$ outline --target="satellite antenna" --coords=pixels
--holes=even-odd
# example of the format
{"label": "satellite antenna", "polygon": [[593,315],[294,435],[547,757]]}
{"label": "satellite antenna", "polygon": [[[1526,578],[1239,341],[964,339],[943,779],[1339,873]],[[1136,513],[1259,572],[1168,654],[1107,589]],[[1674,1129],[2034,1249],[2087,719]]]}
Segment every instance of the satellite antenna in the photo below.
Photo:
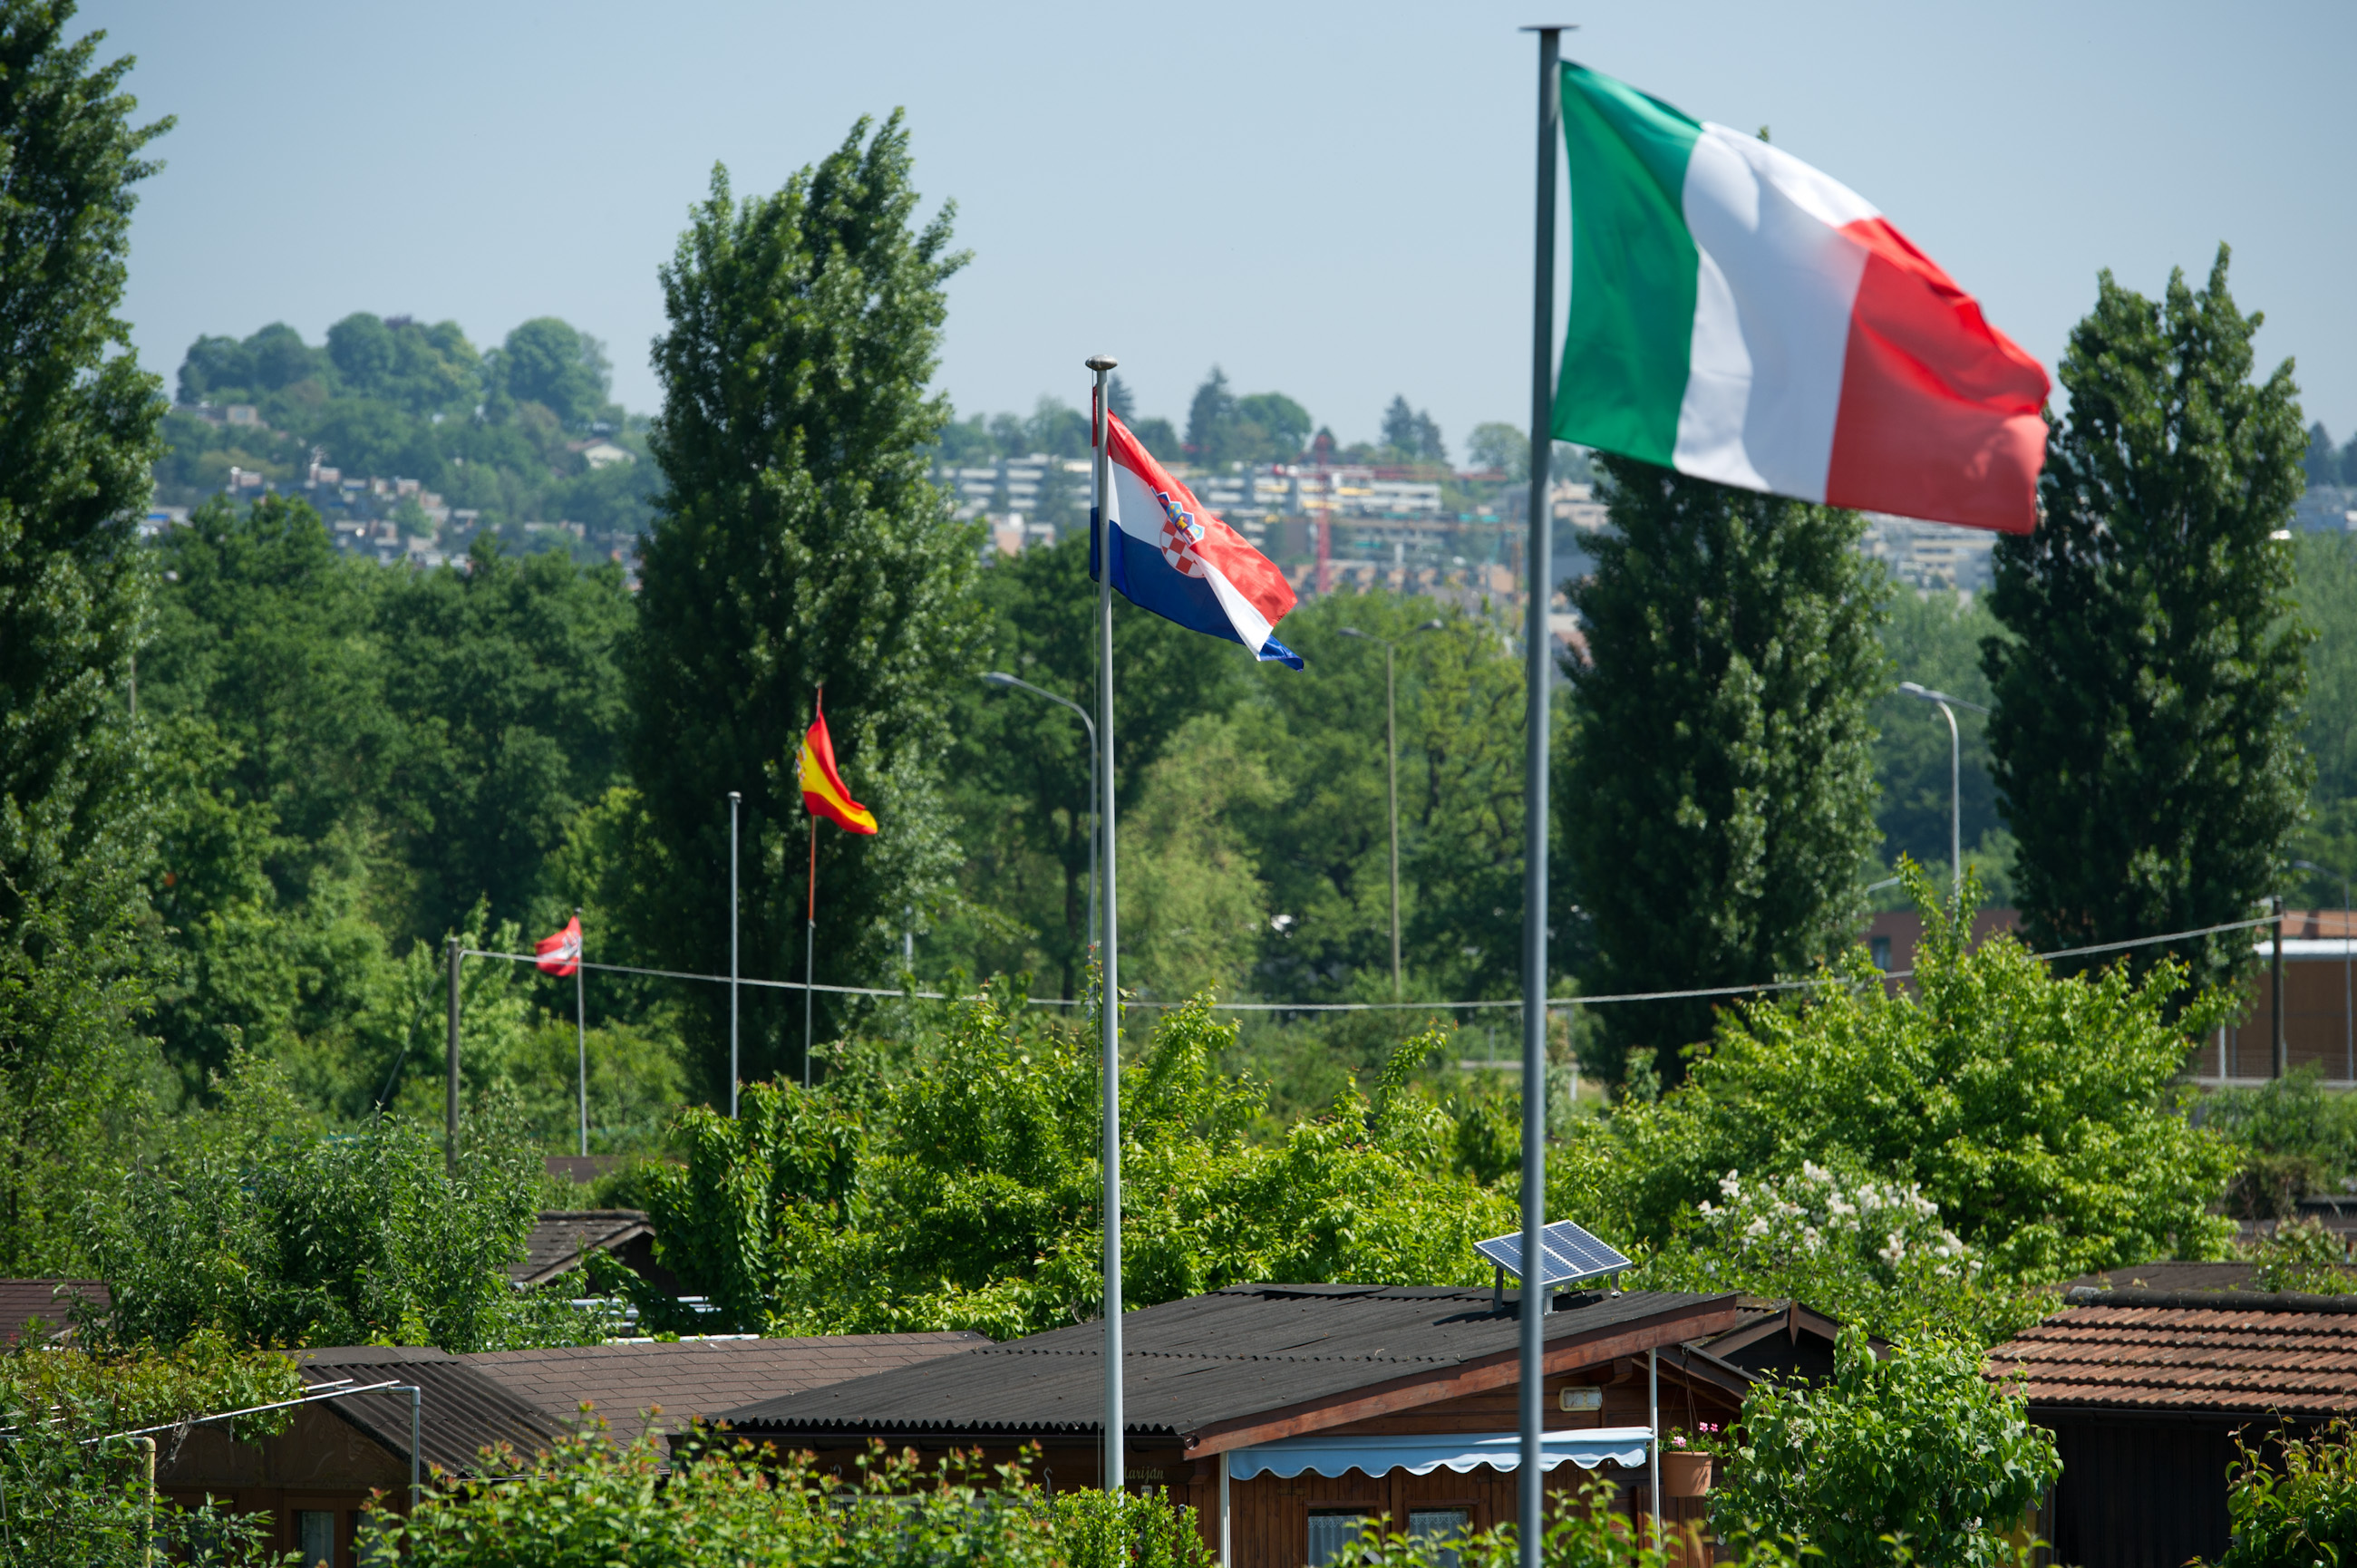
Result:
{"label": "satellite antenna", "polygon": [[1542,1257],[1535,1282],[1523,1265],[1523,1233],[1518,1230],[1475,1243],[1477,1251],[1494,1263],[1493,1311],[1503,1308],[1503,1277],[1512,1271],[1524,1285],[1526,1297],[1534,1283],[1542,1291],[1550,1291],[1558,1285],[1581,1283],[1608,1275],[1614,1275],[1634,1265],[1626,1256],[1572,1220],[1560,1220],[1545,1226],[1542,1231]]}

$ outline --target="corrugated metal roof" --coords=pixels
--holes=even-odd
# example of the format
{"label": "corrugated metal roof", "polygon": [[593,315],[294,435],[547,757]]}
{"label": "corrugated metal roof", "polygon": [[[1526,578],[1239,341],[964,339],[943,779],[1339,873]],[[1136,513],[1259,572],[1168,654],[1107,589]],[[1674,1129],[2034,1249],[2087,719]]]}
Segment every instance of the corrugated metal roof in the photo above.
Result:
{"label": "corrugated metal roof", "polygon": [[[481,1451],[505,1443],[523,1460],[554,1442],[569,1424],[524,1402],[462,1358],[434,1348],[366,1347],[293,1352],[301,1376],[309,1386],[343,1379],[360,1386],[390,1380],[418,1385],[422,1391],[419,1446],[425,1463],[459,1474],[484,1471]],[[411,1452],[410,1396],[391,1391],[335,1400],[327,1405],[406,1465]],[[489,1473],[508,1473],[509,1466],[496,1466]]]}
{"label": "corrugated metal roof", "polygon": [[659,1428],[666,1433],[738,1406],[989,1346],[988,1337],[969,1331],[748,1339],[690,1340],[481,1353],[465,1359],[516,1396],[556,1418],[571,1419],[584,1402],[592,1404],[620,1444],[638,1437],[649,1409],[660,1406]]}
{"label": "corrugated metal roof", "polygon": [[2196,1413],[2317,1415],[2357,1412],[2357,1297],[2237,1292],[2078,1289],[2065,1298],[2073,1304],[1989,1353],[1989,1375],[2019,1382],[2033,1405],[2115,1408]]}
{"label": "corrugated metal roof", "polygon": [[[1342,1285],[1242,1285],[1127,1314],[1125,1318],[1125,1412],[1129,1432],[1173,1434],[1428,1372],[1442,1377],[1473,1362],[1513,1353],[1519,1334],[1513,1303],[1493,1313],[1489,1290]],[[765,1433],[866,1432],[1077,1433],[1101,1429],[1103,1326],[1092,1322],[925,1364],[746,1406],[726,1414],[739,1427]],[[1643,1293],[1564,1295],[1545,1326],[1550,1342],[1654,1323],[1663,1344],[1692,1335],[1679,1325],[1713,1311],[1733,1312],[1732,1294]]]}
{"label": "corrugated metal roof", "polygon": [[[619,1444],[639,1436],[650,1408],[660,1407],[665,1432],[743,1403],[967,1351],[992,1343],[979,1333],[942,1332],[892,1335],[668,1341],[456,1355],[436,1348],[365,1347],[293,1352],[307,1384],[342,1379],[362,1385],[391,1379],[417,1383],[424,1391],[421,1447],[427,1462],[455,1471],[475,1472],[480,1449],[505,1441],[526,1460],[581,1422],[580,1405],[590,1402]],[[408,1396],[384,1392],[333,1401],[329,1405],[406,1463],[410,1444]]]}

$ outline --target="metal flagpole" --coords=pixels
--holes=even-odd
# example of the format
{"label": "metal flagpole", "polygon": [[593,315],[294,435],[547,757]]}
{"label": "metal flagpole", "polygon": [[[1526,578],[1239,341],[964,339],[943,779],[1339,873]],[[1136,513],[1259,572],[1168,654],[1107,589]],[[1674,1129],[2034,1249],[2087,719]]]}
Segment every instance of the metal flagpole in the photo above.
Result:
{"label": "metal flagpole", "polygon": [[740,792],[731,791],[728,796],[730,810],[730,850],[729,871],[730,902],[729,936],[729,1028],[730,1059],[729,1116],[733,1120],[737,1117],[739,1069],[739,936],[738,847]]}
{"label": "metal flagpole", "polygon": [[1521,1187],[1523,1265],[1519,1308],[1519,1391],[1518,1549],[1523,1568],[1540,1568],[1543,1521],[1544,1316],[1551,1302],[1544,1251],[1545,1091],[1548,967],[1549,604],[1552,591],[1550,471],[1552,420],[1556,144],[1559,122],[1559,26],[1532,27],[1539,36],[1539,67],[1526,631],[1525,894],[1523,959],[1524,982]]}
{"label": "metal flagpole", "polygon": [[460,938],[451,937],[447,944],[447,1017],[446,1111],[446,1167],[453,1175],[456,1170],[459,1120],[462,1015],[460,981],[462,949]]}
{"label": "metal flagpole", "polygon": [[813,1025],[815,903],[815,853],[819,817],[813,811],[811,815],[810,857],[807,887],[805,981],[805,1039],[802,1068],[802,1086],[807,1090],[811,1085],[811,1058]]}
{"label": "metal flagpole", "polygon": [[1107,377],[1118,360],[1098,354],[1084,362],[1094,374],[1094,525],[1099,549],[1098,639],[1098,739],[1103,753],[1097,772],[1103,877],[1101,1015],[1103,1112],[1101,1155],[1103,1169],[1104,1361],[1105,1365],[1103,1490],[1115,1493],[1123,1487],[1125,1420],[1123,1392],[1121,1153],[1118,1036],[1117,908],[1115,871],[1112,601],[1112,557],[1118,540],[1111,521],[1111,482],[1107,433]]}
{"label": "metal flagpole", "polygon": [[[585,1158],[587,1155],[587,1137],[586,1075],[586,1018],[584,983],[586,951],[586,940],[575,956],[575,972],[576,983],[576,1041],[578,1059],[579,1152]],[[576,906],[573,918],[577,925],[581,909]]]}

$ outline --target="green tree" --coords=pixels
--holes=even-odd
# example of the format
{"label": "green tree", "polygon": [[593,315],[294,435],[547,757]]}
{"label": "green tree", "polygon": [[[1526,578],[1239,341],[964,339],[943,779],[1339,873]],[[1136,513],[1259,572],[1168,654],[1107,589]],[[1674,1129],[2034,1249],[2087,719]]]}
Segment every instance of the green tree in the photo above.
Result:
{"label": "green tree", "polygon": [[2237,999],[2215,992],[2172,1019],[2169,998],[2184,984],[2183,970],[2166,962],[2138,981],[2119,965],[2093,975],[2057,975],[2007,935],[1967,947],[1965,925],[1911,867],[1910,888],[1926,920],[1911,989],[1888,987],[1856,947],[1798,1008],[1754,1003],[1724,1018],[1709,1049],[1695,1054],[1685,1084],[1651,1105],[1622,1104],[1605,1126],[1581,1125],[1564,1157],[1549,1162],[1555,1210],[1611,1215],[1631,1236],[1669,1239],[1700,1202],[1719,1200],[1729,1172],[1746,1183],[1802,1174],[1809,1163],[1916,1188],[1938,1207],[1942,1221],[2003,1277],[2039,1283],[2151,1258],[2214,1256],[2233,1231],[2212,1210],[2237,1163],[2237,1150],[2216,1130],[2189,1124],[2179,1076],[2200,1036]]}
{"label": "green tree", "polygon": [[1238,417],[1235,396],[1222,368],[1215,364],[1195,392],[1190,403],[1183,455],[1192,462],[1207,465],[1222,464],[1228,460],[1233,426]]}
{"label": "green tree", "polygon": [[1523,481],[1528,478],[1530,456],[1528,433],[1520,426],[1501,422],[1490,422],[1476,425],[1469,437],[1468,459],[1472,468],[1502,471],[1510,481]]}
{"label": "green tree", "polygon": [[[662,276],[672,327],[656,349],[667,401],[651,442],[668,486],[642,553],[640,625],[629,663],[633,769],[663,863],[651,883],[648,930],[675,968],[712,972],[726,954],[727,791],[744,794],[744,968],[779,979],[801,973],[806,833],[794,759],[818,690],[825,687],[835,751],[847,781],[882,824],[873,838],[827,832],[818,846],[825,980],[857,983],[881,969],[911,907],[929,908],[959,860],[939,781],[949,686],[970,677],[981,617],[973,594],[974,542],[924,477],[926,459],[949,411],[924,391],[936,364],[948,278],[964,259],[949,252],[951,211],[917,229],[907,135],[898,113],[872,135],[864,119],[837,150],[770,197],[737,204],[722,170]],[[748,1079],[792,1061],[783,1005],[751,1009]],[[702,1002],[708,1081],[726,1087],[718,999]]]}
{"label": "green tree", "polygon": [[1821,1386],[1769,1379],[1756,1383],[1745,1397],[1740,1443],[1732,1455],[1727,1481],[1710,1494],[1712,1529],[1724,1540],[1794,1538],[1809,1542],[1833,1565],[1925,1563],[1995,1568],[2019,1561],[2010,1533],[2062,1471],[2051,1434],[2030,1420],[2023,1397],[1984,1378],[1978,1345],[1930,1337],[1877,1354],[1862,1330],[1847,1328],[1837,1340],[1835,1374]]}
{"label": "green tree", "polygon": [[95,62],[100,34],[67,40],[71,4],[0,4],[0,315],[9,349],[0,360],[0,1269],[20,1274],[60,1267],[78,1251],[66,1208],[87,1165],[107,1158],[108,1123],[137,1098],[128,1018],[139,1001],[141,885],[152,837],[143,740],[127,715],[132,660],[148,616],[147,580],[135,530],[158,447],[159,382],[140,371],[120,317],[135,184],[156,167],[139,155],[169,122],[136,128],[122,82],[133,61]]}
{"label": "green tree", "polygon": [[547,1294],[518,1293],[508,1273],[535,1218],[540,1154],[523,1142],[496,1103],[466,1119],[455,1169],[447,1170],[441,1139],[408,1119],[378,1117],[341,1133],[308,1115],[273,1070],[237,1058],[220,1110],[185,1120],[165,1157],[124,1171],[91,1212],[95,1252],[113,1298],[102,1332],[110,1342],[172,1348],[201,1330],[218,1330],[241,1346],[431,1344],[457,1352],[596,1340],[602,1327]]}
{"label": "green tree", "polygon": [[567,429],[579,429],[608,413],[611,371],[601,343],[561,319],[544,316],[526,321],[511,330],[486,367],[488,380],[515,403],[533,402],[546,407]]}
{"label": "green tree", "polygon": [[[1735,489],[1628,459],[1605,458],[1613,532],[1591,542],[1597,571],[1569,589],[1586,628],[1586,657],[1566,659],[1573,717],[1565,736],[1568,789],[1558,796],[1577,898],[1595,934],[1586,981],[1602,993],[1747,984],[1799,971],[1850,940],[1860,908],[1857,870],[1874,847],[1871,702],[1888,679],[1878,632],[1885,614],[1885,578],[1854,549],[1862,526],[1856,514]],[[1603,1015],[1601,1070],[1617,1077],[1630,1047],[1651,1047],[1665,1080],[1680,1076],[1678,1048],[1708,1036],[1714,1000],[1617,1006]]]}
{"label": "green tree", "polygon": [[[1002,1338],[1085,1319],[1099,1301],[1099,1094],[1092,1034],[1011,1015],[1004,994],[918,1021],[913,1050],[898,1060],[863,1048],[819,1091],[756,1085],[737,1121],[697,1108],[679,1126],[685,1165],[651,1175],[661,1259],[735,1325],[784,1334],[973,1326]],[[1123,1078],[1127,1301],[1144,1306],[1249,1280],[1473,1283],[1482,1277],[1471,1241],[1511,1223],[1512,1196],[1457,1168],[1457,1121],[1416,1087],[1415,1072],[1444,1039],[1429,1034],[1396,1050],[1370,1096],[1349,1085],[1322,1117],[1303,1119],[1273,1144],[1251,1135],[1265,1090],[1218,1070],[1235,1036],[1199,998],[1162,1016]]]}
{"label": "green tree", "polygon": [[[1997,701],[1988,735],[2004,814],[2019,843],[2017,885],[2026,936],[2038,948],[2072,947],[2238,921],[2277,886],[2310,777],[2297,738],[2309,634],[2293,611],[2293,546],[2272,536],[2289,525],[2305,445],[2289,363],[2254,382],[2252,339],[2262,318],[2240,312],[2227,290],[2227,252],[2222,245],[2206,286],[2196,292],[2178,272],[2157,304],[2101,275],[2097,307],[2075,328],[2059,371],[2072,403],[2050,444],[2037,532],[1997,542],[1993,611],[2012,637],[1986,643],[1983,660]],[[2175,954],[2197,984],[2211,984],[2249,964],[2249,938],[2224,933],[2131,952],[2139,967]]]}
{"label": "green tree", "polygon": [[[2307,653],[2308,693],[2301,709],[2301,741],[2316,769],[2309,800],[2309,818],[2297,842],[2298,855],[2334,869],[2357,873],[2357,538],[2347,534],[2305,534],[2298,540],[2297,594],[2301,617],[2317,633]],[[2344,894],[2340,878],[2295,870],[2300,897],[2312,907],[2338,907]]]}
{"label": "green tree", "polygon": [[1427,411],[1415,411],[1403,395],[1396,396],[1387,407],[1382,419],[1382,445],[1399,461],[1446,463],[1446,446],[1438,427]]}
{"label": "green tree", "polygon": [[[944,922],[928,954],[970,964],[975,973],[1037,972],[1058,976],[1060,997],[1078,998],[1086,962],[1091,769],[1086,731],[1072,714],[1026,693],[995,691],[974,681],[953,692],[954,757],[949,787],[967,858],[959,878],[961,908]],[[1116,800],[1135,806],[1145,777],[1189,719],[1225,713],[1249,688],[1253,661],[1239,650],[1207,648],[1200,637],[1155,615],[1115,606]],[[1073,538],[994,563],[979,578],[978,596],[989,613],[987,667],[1010,672],[1094,712],[1095,591],[1088,577],[1088,542]]]}
{"label": "green tree", "polygon": [[387,813],[402,826],[404,859],[415,882],[412,916],[393,935],[433,939],[455,926],[479,898],[498,918],[548,924],[565,918],[548,880],[549,863],[575,813],[620,780],[627,714],[619,660],[632,620],[631,599],[619,564],[583,570],[566,557],[546,553],[518,559],[479,539],[463,571],[452,566],[399,580],[382,596],[382,675],[386,709],[406,733],[405,755]]}
{"label": "green tree", "polygon": [[[1884,864],[1894,865],[1902,854],[1937,875],[1949,875],[1951,743],[1946,724],[1936,707],[1891,688],[1877,695],[1869,711],[1879,797],[1876,813]],[[1900,592],[1894,593],[1882,637],[1892,681],[1909,680],[1988,708],[1992,695],[1979,661],[1981,643],[2000,632],[1984,599],[1956,594]],[[1989,762],[1986,714],[1964,707],[1955,711],[1960,739],[1963,795],[1962,837],[1968,867],[1979,873],[1996,903],[2010,901],[2010,840],[1998,816]]]}

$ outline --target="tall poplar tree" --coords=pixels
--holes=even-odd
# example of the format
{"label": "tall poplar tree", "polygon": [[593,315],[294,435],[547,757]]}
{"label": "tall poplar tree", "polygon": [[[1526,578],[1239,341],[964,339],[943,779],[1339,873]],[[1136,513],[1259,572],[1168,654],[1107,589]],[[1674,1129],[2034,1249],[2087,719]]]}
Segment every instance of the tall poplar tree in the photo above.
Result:
{"label": "tall poplar tree", "polygon": [[[2028,937],[2038,948],[2079,946],[2248,918],[2255,900],[2276,889],[2310,775],[2298,736],[2308,632],[2293,612],[2294,548],[2287,537],[2307,447],[2289,361],[2255,383],[2252,339],[2263,318],[2241,313],[2227,290],[2227,249],[2222,246],[2202,290],[2173,272],[2164,300],[2151,302],[2101,274],[2096,308],[2075,328],[2059,371],[2072,405],[2050,439],[2036,533],[2000,540],[1995,553],[1994,613],[2012,636],[1986,641],[1983,658],[1997,703],[1988,732],[2002,809],[2018,842],[2017,892]],[[2249,959],[2251,937],[2231,933],[2175,945],[2200,982],[2216,981]],[[2138,968],[2157,961],[2161,949],[2133,950]]]}
{"label": "tall poplar tree", "polygon": [[158,454],[159,381],[139,371],[120,316],[135,184],[156,168],[138,154],[168,123],[135,128],[121,84],[131,59],[95,64],[98,33],[67,41],[71,4],[0,0],[0,1270],[14,1273],[71,1264],[77,1163],[95,1158],[102,1119],[128,1098],[107,1085],[109,1056],[127,1046],[134,921],[145,903],[140,884],[149,832],[137,739],[127,714],[132,659],[146,609],[135,525],[149,496],[148,467]]}
{"label": "tall poplar tree", "polygon": [[[640,917],[646,945],[676,968],[712,973],[727,961],[728,791],[743,792],[743,972],[766,979],[802,979],[809,823],[795,763],[820,686],[845,781],[881,824],[872,839],[823,827],[817,849],[819,982],[852,985],[885,978],[905,922],[945,886],[958,857],[940,786],[950,683],[969,678],[983,615],[973,587],[979,545],[927,479],[927,453],[949,415],[946,399],[928,395],[945,315],[944,283],[966,258],[949,250],[952,207],[918,228],[908,137],[898,112],[878,129],[863,118],[838,149],[770,196],[737,202],[722,169],[661,276],[671,327],[655,349],[666,400],[651,441],[667,485],[643,550],[639,628],[628,663],[636,725],[631,757],[654,847]],[[744,1078],[799,1070],[802,1026],[800,996],[747,992]],[[715,1099],[726,1097],[726,995],[707,986],[693,995]]]}
{"label": "tall poplar tree", "polygon": [[[1803,969],[1852,937],[1861,908],[1857,870],[1877,842],[1870,703],[1888,680],[1878,629],[1885,618],[1886,578],[1855,549],[1863,524],[1855,513],[1739,490],[1632,460],[1603,457],[1611,530],[1587,545],[1597,570],[1568,591],[1585,623],[1586,656],[1566,660],[1572,689],[1566,784],[1555,796],[1592,953],[1584,977],[1592,994],[1760,983]],[[1679,1048],[1707,1037],[1719,998],[1600,1007],[1602,1069],[1617,1077],[1631,1047],[1651,1047],[1665,1083],[1683,1075]]]}

